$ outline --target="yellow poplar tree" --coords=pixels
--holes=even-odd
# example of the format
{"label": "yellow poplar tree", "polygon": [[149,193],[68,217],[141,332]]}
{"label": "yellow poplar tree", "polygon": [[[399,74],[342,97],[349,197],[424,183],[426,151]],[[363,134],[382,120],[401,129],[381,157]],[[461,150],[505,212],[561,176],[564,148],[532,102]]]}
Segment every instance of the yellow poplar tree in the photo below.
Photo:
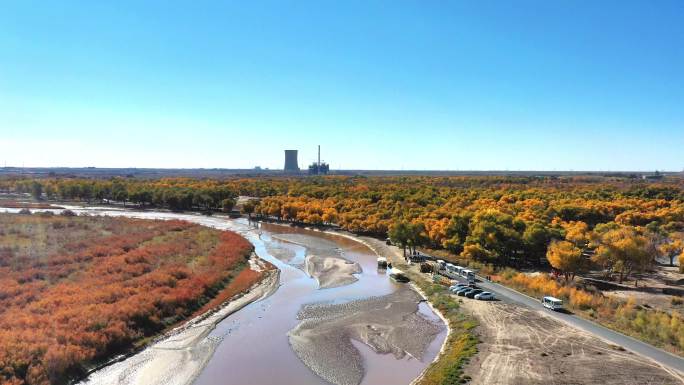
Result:
{"label": "yellow poplar tree", "polygon": [[572,243],[567,241],[553,241],[548,247],[546,256],[551,266],[560,271],[561,271],[567,281],[574,279],[575,274],[581,270],[584,266],[584,262],[581,249],[580,249]]}

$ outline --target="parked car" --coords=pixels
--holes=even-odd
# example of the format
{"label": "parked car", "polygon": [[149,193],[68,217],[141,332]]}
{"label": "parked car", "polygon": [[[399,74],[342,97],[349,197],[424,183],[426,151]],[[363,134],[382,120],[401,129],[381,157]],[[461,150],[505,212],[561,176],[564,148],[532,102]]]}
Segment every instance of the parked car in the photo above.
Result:
{"label": "parked car", "polygon": [[473,289],[466,293],[466,297],[470,298],[474,298],[476,294],[477,295],[483,292],[483,290],[481,289]]}
{"label": "parked car", "polygon": [[466,296],[466,294],[474,289],[466,287],[456,292],[457,295],[460,296]]}
{"label": "parked car", "polygon": [[462,284],[458,283],[460,284],[453,285],[449,287],[449,289],[450,291],[456,293],[454,292],[458,292],[457,291],[467,287],[466,285]]}
{"label": "parked car", "polygon": [[494,293],[484,291],[474,296],[476,297],[473,297],[478,300],[494,300],[495,298]]}

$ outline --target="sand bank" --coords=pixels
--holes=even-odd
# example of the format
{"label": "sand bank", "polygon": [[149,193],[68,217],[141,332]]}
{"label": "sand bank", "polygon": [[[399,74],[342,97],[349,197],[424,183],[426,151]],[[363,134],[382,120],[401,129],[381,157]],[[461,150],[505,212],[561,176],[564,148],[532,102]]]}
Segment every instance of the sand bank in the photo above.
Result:
{"label": "sand bank", "polygon": [[362,269],[358,263],[348,261],[342,258],[328,257],[322,257],[314,255],[307,255],[305,264],[306,272],[318,280],[320,289],[337,287],[350,284],[358,280],[353,274],[361,273]]}
{"label": "sand bank", "polygon": [[[306,248],[306,253],[304,269],[309,275],[317,280],[321,289],[337,287],[351,284],[359,279],[353,275],[362,273],[362,268],[358,263],[350,261],[344,258],[335,243],[326,239],[314,236],[302,234],[276,234],[273,238],[302,246]],[[274,255],[280,259],[279,255],[283,255],[283,258],[287,258],[292,259],[292,255],[286,252],[281,252]]]}
{"label": "sand bank", "polygon": [[297,317],[303,321],[289,333],[290,344],[297,355],[312,371],[324,379],[336,385],[358,385],[364,376],[363,359],[352,343],[352,339],[361,342],[371,347],[375,352],[383,354],[392,354],[398,359],[408,355],[416,359],[421,359],[428,345],[444,326],[426,319],[417,311],[421,297],[407,285],[396,292],[382,297],[377,297],[340,304],[314,304],[304,306]]}

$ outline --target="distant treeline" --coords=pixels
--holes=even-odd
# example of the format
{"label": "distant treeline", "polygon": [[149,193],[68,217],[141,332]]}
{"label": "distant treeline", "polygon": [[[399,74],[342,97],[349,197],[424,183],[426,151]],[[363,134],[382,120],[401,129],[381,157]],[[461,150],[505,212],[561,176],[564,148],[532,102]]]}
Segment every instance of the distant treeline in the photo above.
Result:
{"label": "distant treeline", "polygon": [[[684,230],[684,192],[682,179],[674,178],[656,184],[621,178],[581,177],[514,177],[504,176],[470,177],[354,177],[331,176],[311,178],[238,178],[226,180],[202,180],[181,178],[150,180],[118,178],[107,180],[77,179],[0,179],[0,191],[30,193],[37,199],[132,203],[144,207],[161,207],[176,210],[232,210],[238,195],[260,198],[243,206],[243,212],[265,218],[317,225],[335,224],[349,231],[380,236],[394,236],[409,247],[425,246],[444,249],[481,262],[518,266],[526,264],[538,265],[545,261],[547,249],[552,240],[564,240],[570,228],[581,228],[595,237],[601,236],[597,232],[624,226],[634,233],[658,238],[659,244]],[[591,243],[587,235],[582,249],[590,248]]]}

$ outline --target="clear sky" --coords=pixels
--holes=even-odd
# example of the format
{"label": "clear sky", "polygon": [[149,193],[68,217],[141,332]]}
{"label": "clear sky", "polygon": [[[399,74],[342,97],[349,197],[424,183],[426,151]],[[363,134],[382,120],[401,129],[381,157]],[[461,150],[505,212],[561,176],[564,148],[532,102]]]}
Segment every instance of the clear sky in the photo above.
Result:
{"label": "clear sky", "polygon": [[108,1],[54,1],[4,0],[0,7],[0,164],[16,166],[176,167],[283,168],[283,149],[300,149],[300,167],[315,159],[316,145],[322,144],[323,158],[335,169],[548,170],[683,170],[684,154],[684,1],[572,1],[326,1]]}

